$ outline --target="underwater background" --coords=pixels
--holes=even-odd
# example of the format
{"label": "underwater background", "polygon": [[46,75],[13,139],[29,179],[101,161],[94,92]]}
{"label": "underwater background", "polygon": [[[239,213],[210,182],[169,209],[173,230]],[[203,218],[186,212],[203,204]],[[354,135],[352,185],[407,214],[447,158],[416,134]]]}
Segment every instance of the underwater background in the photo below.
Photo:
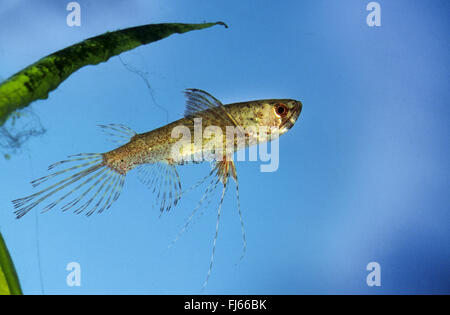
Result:
{"label": "underwater background", "polygon": [[[174,22],[195,23],[225,21],[230,29],[219,27],[177,35],[135,49],[96,66],[86,66],[69,77],[47,99],[34,102],[27,112],[47,130],[43,135],[30,138],[7,159],[0,158],[0,229],[9,248],[25,294],[148,294],[254,294],[355,293],[370,294],[393,293],[450,293],[450,179],[449,19],[450,1],[381,1],[381,27],[369,27],[366,23],[368,1],[263,1],[152,1],[77,1],[81,7],[81,27],[67,27],[67,1],[0,1],[0,79],[4,79],[50,53],[101,33],[144,24]],[[47,166],[71,154],[107,151],[115,147],[96,125],[121,122],[141,134],[182,117],[184,109],[183,89],[200,87],[226,103],[269,98],[291,98],[303,101],[303,111],[296,125],[280,139],[280,168],[274,173],[260,173],[260,162],[238,162],[239,186],[248,246],[244,259],[240,261],[242,238],[233,188],[225,199],[212,275],[205,290],[200,290],[209,266],[217,213],[214,201],[172,248],[168,247],[203,194],[203,188],[187,194],[175,209],[159,217],[151,192],[130,173],[120,198],[105,214],[88,217],[54,210],[41,215],[38,207],[21,219],[16,221],[11,201],[34,192],[29,181],[48,174]],[[180,167],[183,187],[189,187],[211,170],[207,163]],[[68,263],[77,261],[81,267],[81,287],[69,287],[66,282]],[[381,267],[381,287],[368,287],[366,264],[377,261]]]}

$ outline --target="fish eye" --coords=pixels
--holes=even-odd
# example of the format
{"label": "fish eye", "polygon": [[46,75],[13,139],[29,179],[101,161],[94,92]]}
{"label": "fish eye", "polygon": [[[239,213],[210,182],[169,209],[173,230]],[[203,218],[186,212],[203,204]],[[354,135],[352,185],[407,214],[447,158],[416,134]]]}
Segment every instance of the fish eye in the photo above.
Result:
{"label": "fish eye", "polygon": [[284,117],[288,114],[288,109],[286,105],[282,103],[279,103],[275,104],[274,108],[276,115],[283,118]]}

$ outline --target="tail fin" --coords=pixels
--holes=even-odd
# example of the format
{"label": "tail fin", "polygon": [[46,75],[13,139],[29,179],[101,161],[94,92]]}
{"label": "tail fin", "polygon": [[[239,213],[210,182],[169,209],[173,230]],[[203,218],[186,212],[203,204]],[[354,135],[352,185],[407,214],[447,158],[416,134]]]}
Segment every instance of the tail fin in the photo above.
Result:
{"label": "tail fin", "polygon": [[72,189],[49,204],[43,210],[43,212],[49,211],[72,194],[80,192],[82,188],[87,188],[72,200],[61,207],[62,211],[66,211],[73,208],[83,200],[86,201],[73,211],[78,214],[86,211],[86,215],[92,215],[98,208],[98,214],[109,208],[119,197],[125,181],[125,176],[116,172],[105,165],[102,154],[88,153],[69,156],[69,159],[58,162],[50,166],[49,170],[60,166],[67,163],[81,163],[49,175],[32,181],[31,184],[35,187],[43,183],[56,177],[67,175],[67,177],[48,187],[38,192],[26,197],[19,199],[13,201],[15,212],[18,220],[35,207],[45,201],[59,192],[63,192],[68,187]]}

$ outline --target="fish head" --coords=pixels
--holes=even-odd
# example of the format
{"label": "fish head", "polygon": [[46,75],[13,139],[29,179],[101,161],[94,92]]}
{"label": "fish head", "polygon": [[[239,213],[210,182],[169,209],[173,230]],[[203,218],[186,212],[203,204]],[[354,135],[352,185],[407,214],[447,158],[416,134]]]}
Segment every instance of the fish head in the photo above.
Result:
{"label": "fish head", "polygon": [[233,111],[233,115],[237,116],[236,118],[243,127],[259,127],[257,128],[267,127],[276,132],[280,135],[286,133],[295,124],[301,113],[302,109],[302,103],[299,101],[291,99],[271,99],[267,100],[260,100],[249,102],[239,104],[239,108]]}

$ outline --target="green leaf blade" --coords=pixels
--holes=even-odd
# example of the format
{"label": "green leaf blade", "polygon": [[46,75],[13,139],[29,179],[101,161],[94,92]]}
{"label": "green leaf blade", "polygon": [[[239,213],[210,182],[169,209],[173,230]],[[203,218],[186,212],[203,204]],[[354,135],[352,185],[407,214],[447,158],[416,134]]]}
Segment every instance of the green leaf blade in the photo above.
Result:
{"label": "green leaf blade", "polygon": [[22,291],[18,277],[13,263],[5,242],[1,234],[0,235],[0,295],[23,295]]}

